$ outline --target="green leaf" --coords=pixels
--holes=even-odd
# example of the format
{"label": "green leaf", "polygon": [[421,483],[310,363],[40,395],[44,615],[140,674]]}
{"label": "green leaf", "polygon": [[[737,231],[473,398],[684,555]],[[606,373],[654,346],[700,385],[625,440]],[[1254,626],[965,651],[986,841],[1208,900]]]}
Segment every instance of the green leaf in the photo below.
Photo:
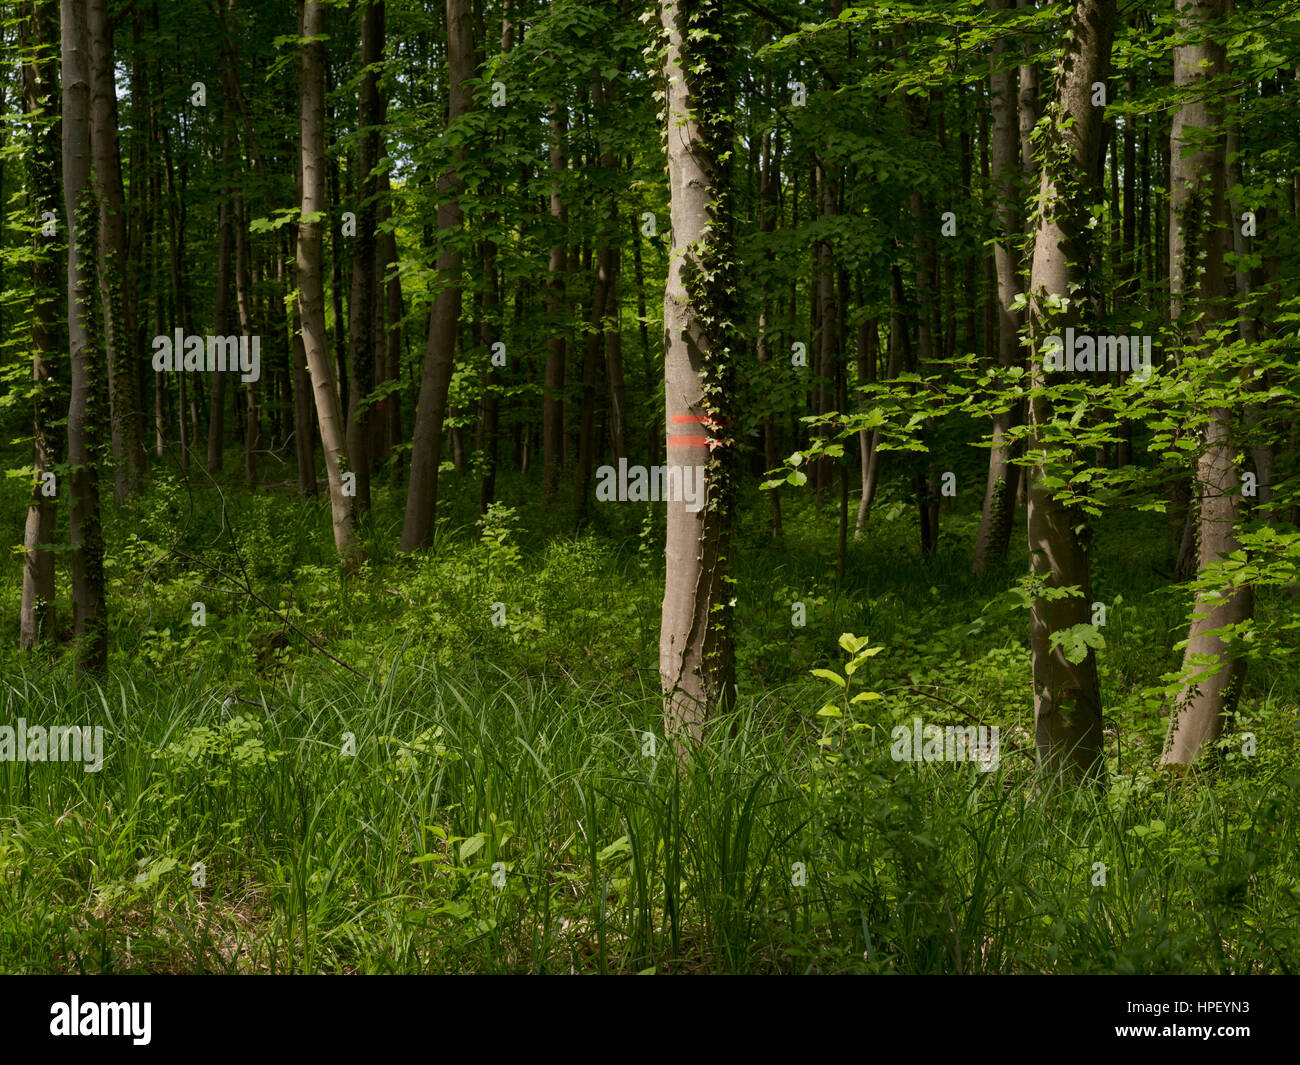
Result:
{"label": "green leaf", "polygon": [[463,842],[459,849],[459,856],[462,862],[467,860],[483,848],[486,842],[486,835],[482,832],[470,837]]}
{"label": "green leaf", "polygon": [[848,653],[855,654],[865,646],[869,644],[869,637],[859,637],[847,632],[840,635],[839,640],[839,646]]}
{"label": "green leaf", "polygon": [[835,683],[842,688],[846,688],[847,684],[846,680],[838,674],[829,670],[821,668],[815,668],[810,671],[812,675]]}

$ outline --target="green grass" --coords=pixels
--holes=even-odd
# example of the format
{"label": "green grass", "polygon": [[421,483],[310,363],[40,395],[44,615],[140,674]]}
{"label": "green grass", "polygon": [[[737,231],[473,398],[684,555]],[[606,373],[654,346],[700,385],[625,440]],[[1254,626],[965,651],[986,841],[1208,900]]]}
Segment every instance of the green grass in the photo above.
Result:
{"label": "green grass", "polygon": [[[163,484],[108,526],[114,671],[102,685],[75,683],[66,654],[0,652],[0,724],[103,724],[107,758],[99,774],[69,764],[0,762],[0,970],[8,972],[1295,972],[1300,965],[1300,876],[1295,664],[1261,645],[1235,728],[1256,733],[1259,754],[1242,758],[1234,734],[1209,773],[1168,779],[1154,769],[1165,722],[1149,690],[1175,665],[1187,607],[1156,575],[1171,547],[1151,526],[1115,518],[1099,531],[1095,597],[1112,604],[1101,662],[1108,713],[1108,788],[1040,798],[1031,758],[1005,748],[1032,745],[1025,615],[981,612],[1023,569],[1023,545],[1005,571],[972,579],[967,562],[973,515],[946,514],[941,554],[925,563],[917,556],[911,512],[881,499],[865,540],[852,544],[843,586],[833,581],[834,518],[787,496],[787,544],[771,545],[764,531],[765,499],[751,500],[737,548],[739,707],[680,772],[663,737],[655,672],[663,535],[639,507],[595,508],[593,529],[575,539],[558,516],[527,507],[494,520],[483,540],[472,538],[472,485],[449,497],[450,514],[435,549],[413,560],[395,556],[401,497],[381,493],[371,522],[372,563],[346,588],[335,574],[324,511],[287,493],[226,491],[227,523],[238,532],[238,554],[222,533],[217,493]],[[974,717],[1003,728],[1004,758],[996,774],[945,763],[902,765],[889,760],[888,726],[916,715],[938,724]],[[854,706],[856,731],[817,713],[839,691],[807,670],[843,666],[842,631],[864,634],[884,650],[852,679],[886,698]],[[235,575],[245,570],[254,589],[360,676],[320,655],[296,632],[202,567],[165,557],[171,545]],[[17,568],[8,568],[0,601],[7,632],[16,627]],[[21,501],[5,486],[7,540],[20,542]],[[1261,615],[1290,610],[1287,600],[1261,594]],[[191,602],[206,602],[208,625],[190,626]],[[790,626],[793,601],[806,604],[807,626]],[[506,605],[506,625],[492,624],[493,603]],[[503,499],[523,494],[503,475]]]}

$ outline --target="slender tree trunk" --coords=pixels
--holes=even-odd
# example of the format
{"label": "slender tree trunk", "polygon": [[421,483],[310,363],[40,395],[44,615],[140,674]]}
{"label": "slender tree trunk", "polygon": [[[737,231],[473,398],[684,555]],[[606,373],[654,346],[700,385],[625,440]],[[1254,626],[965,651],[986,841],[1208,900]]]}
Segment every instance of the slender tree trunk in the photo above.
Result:
{"label": "slender tree trunk", "polygon": [[[235,265],[236,299],[242,337],[258,335],[253,310],[253,287],[250,272],[250,249],[242,190],[234,198],[234,226],[236,250]],[[246,480],[251,485],[256,482],[257,469],[256,458],[260,445],[260,415],[255,382],[247,382],[244,387],[245,417],[244,433],[245,455],[244,467]],[[260,363],[261,381],[269,382],[270,349]]]}
{"label": "slender tree trunk", "polygon": [[379,65],[383,58],[385,31],[385,4],[381,1],[366,3],[362,10],[362,74],[358,111],[359,136],[356,157],[356,229],[351,286],[350,325],[350,366],[351,386],[346,437],[350,466],[356,477],[356,503],[362,514],[370,510],[371,442],[374,413],[365,401],[375,386],[375,365],[374,304],[379,285],[379,250],[376,236],[378,183],[373,173],[379,159],[378,124],[380,120]]}
{"label": "slender tree trunk", "polygon": [[[815,296],[818,316],[817,344],[814,361],[813,412],[818,415],[826,415],[832,408],[831,393],[839,344],[837,334],[838,316],[835,295],[835,260],[830,240],[819,241],[815,250],[817,267]],[[823,225],[829,225],[835,210],[833,182],[830,175],[819,166],[815,170],[820,219]],[[817,509],[821,509],[832,469],[831,459],[823,456],[814,461],[812,471]],[[829,443],[830,427],[820,427],[815,431],[817,436]]]}
{"label": "slender tree trunk", "polygon": [[67,235],[67,310],[72,389],[68,414],[68,458],[70,466],[70,528],[73,602],[78,675],[101,674],[107,670],[107,620],[104,594],[103,541],[100,515],[99,471],[105,456],[103,429],[105,397],[102,353],[96,342],[99,334],[95,313],[97,206],[91,175],[91,114],[90,39],[86,8],[76,0],[61,0],[62,80],[62,165]]}
{"label": "slender tree trunk", "polygon": [[[1033,50],[1032,42],[1025,40],[1024,47],[1025,61],[1020,65],[1018,73],[1018,109],[1020,140],[1020,161],[1024,177],[1031,189],[1037,185],[1038,165],[1031,136],[1039,118],[1039,74],[1037,66],[1030,58]],[[1017,8],[1024,10],[1034,6],[1033,0],[1017,0]]]}
{"label": "slender tree trunk", "polygon": [[610,247],[603,245],[597,257],[597,269],[587,334],[584,339],[581,380],[578,449],[575,473],[573,504],[576,524],[580,529],[586,522],[591,479],[594,470],[596,444],[595,433],[596,384],[603,339],[603,320],[612,277],[612,257]]}
{"label": "slender tree trunk", "polygon": [[[1170,146],[1171,170],[1169,232],[1171,310],[1178,332],[1184,329],[1183,310],[1196,309],[1195,321],[1185,325],[1184,337],[1198,359],[1214,358],[1205,337],[1225,317],[1227,289],[1224,264],[1228,246],[1224,175],[1225,154],[1221,103],[1209,95],[1222,90],[1199,88],[1225,72],[1224,47],[1210,36],[1223,28],[1225,0],[1178,0],[1179,27],[1193,40],[1174,49],[1174,82],[1186,101],[1174,116]],[[1246,665],[1224,637],[1224,630],[1247,623],[1253,615],[1253,588],[1226,581],[1225,586],[1198,594],[1182,666],[1187,679],[1171,714],[1161,765],[1186,765],[1221,735],[1225,715],[1235,707]],[[1197,463],[1198,573],[1203,577],[1241,546],[1236,530],[1240,478],[1234,462],[1230,411],[1214,406],[1202,431],[1202,449]],[[1201,666],[1210,657],[1216,666]]]}
{"label": "slender tree trunk", "polygon": [[[618,281],[621,270],[619,196],[617,191],[612,191],[608,197],[607,222],[610,235],[607,248],[609,278],[604,310],[605,367],[609,394],[609,435],[612,458],[615,463],[628,457],[626,425],[627,417],[618,294]],[[618,80],[606,77],[602,82],[602,102],[611,115],[618,113]],[[619,157],[611,142],[604,155],[601,166],[608,173],[618,172],[620,162]]]}
{"label": "slender tree trunk", "polygon": [[479,515],[484,516],[495,499],[496,475],[499,454],[499,424],[500,410],[498,386],[495,370],[490,360],[491,347],[498,335],[491,320],[495,311],[500,307],[501,296],[496,244],[486,239],[482,245],[483,286],[479,310],[479,343],[489,354],[489,360],[483,374],[483,390],[476,446],[480,467]]}
{"label": "slender tree trunk", "polygon": [[[184,265],[186,226],[186,215],[182,196],[178,191],[176,169],[171,143],[171,124],[164,115],[161,123],[168,220],[168,259],[172,312],[172,320],[188,334],[191,323]],[[176,412],[181,469],[188,474],[190,466],[190,454],[196,438],[187,425],[187,394],[186,373],[175,374],[177,390]],[[155,377],[156,387],[165,391],[168,385],[168,375],[159,372]],[[161,86],[163,82],[161,63],[155,63],[155,83]],[[157,5],[152,9],[154,33],[158,31]]]}
{"label": "slender tree trunk", "polygon": [[543,496],[547,499],[553,498],[558,489],[559,477],[564,455],[563,399],[567,347],[564,333],[565,279],[567,258],[564,233],[567,225],[567,213],[562,195],[561,176],[566,169],[565,142],[567,125],[565,109],[554,105],[550,117],[550,173],[552,178],[549,209],[556,237],[550,248],[546,299],[548,326],[547,349],[543,395]]}
{"label": "slender tree trunk", "polygon": [[[308,365],[299,301],[295,300],[291,308],[291,353],[293,372],[295,452],[299,491],[304,497],[314,497],[318,490],[314,453],[315,429],[311,373]],[[298,288],[297,274],[298,246],[297,234],[294,230],[290,236],[292,246],[290,251],[293,268],[293,284]]]}
{"label": "slender tree trunk", "polygon": [[[234,222],[231,201],[225,198],[218,206],[218,260],[216,266],[213,327],[215,335],[228,335],[230,331],[229,299],[231,274],[233,262]],[[223,466],[225,436],[224,421],[226,382],[227,374],[214,373],[211,380],[207,448],[207,470],[215,475]],[[230,156],[227,150],[223,150],[223,169],[227,173]],[[227,136],[227,149],[232,153],[234,138],[232,133]],[[228,187],[224,193],[231,193]]]}
{"label": "slender tree trunk", "polygon": [[59,196],[59,134],[55,71],[52,53],[54,34],[44,2],[28,0],[19,28],[22,53],[23,103],[27,119],[35,124],[29,167],[30,212],[36,226],[30,261],[33,404],[33,483],[25,526],[22,594],[20,612],[20,648],[28,651],[55,635],[55,557],[53,549],[57,518],[57,495],[47,494],[46,479],[59,458],[52,428],[56,415],[50,369],[62,348],[57,257],[49,247],[53,242],[39,234],[39,223],[43,210],[55,211]]}
{"label": "slender tree trunk", "polygon": [[[998,302],[998,366],[1004,372],[1019,363],[1019,315],[1013,306],[1021,291],[1018,256],[1010,244],[1012,236],[1020,231],[1021,223],[1017,203],[1018,148],[1016,126],[1016,72],[1005,65],[1005,48],[1000,38],[992,46],[990,92],[993,113],[991,163],[999,241],[994,247]],[[1011,460],[1013,456],[1009,435],[1016,420],[1014,409],[993,416],[992,441],[984,502],[976,543],[973,566],[975,573],[985,572],[991,564],[1006,560],[1013,520],[1019,469]],[[991,12],[1009,11],[1011,0],[990,0]]]}
{"label": "slender tree trunk", "polygon": [[[591,479],[600,446],[595,433],[597,389],[601,357],[605,344],[605,320],[611,309],[616,267],[615,230],[618,206],[614,202],[608,209],[607,217],[609,221],[599,237],[596,253],[596,273],[588,329],[583,348],[577,468],[575,472],[574,507],[576,524],[581,527],[587,518]],[[596,78],[592,86],[592,102],[602,113],[602,124],[608,127],[613,120],[609,113],[604,79]],[[609,147],[607,131],[600,152],[600,167],[608,173],[617,169],[619,156]]]}
{"label": "slender tree trunk", "polygon": [[[780,463],[777,450],[775,421],[771,409],[770,387],[766,387],[773,370],[769,336],[771,328],[770,315],[770,296],[765,283],[760,312],[757,343],[757,358],[764,410],[762,421],[763,451],[765,472],[774,470]],[[765,131],[762,137],[759,162],[759,230],[761,234],[768,234],[774,231],[777,205],[777,180],[773,172],[772,131]],[[778,539],[782,537],[781,503],[778,488],[769,490],[771,505],[772,536]],[[764,263],[770,266],[774,260],[774,254],[770,249],[763,252]]]}
{"label": "slender tree trunk", "polygon": [[[429,546],[435,532],[443,428],[461,310],[461,252],[450,243],[463,222],[458,196],[462,183],[460,171],[468,156],[468,148],[461,146],[439,180],[440,195],[446,197],[438,207],[438,229],[444,242],[436,263],[443,282],[432,307],[413,439],[411,470],[404,524],[400,544],[401,551],[415,551]],[[467,0],[446,0],[450,93],[448,125],[454,124],[472,109],[473,102],[468,82],[475,75],[471,16]]]}
{"label": "slender tree trunk", "polygon": [[[360,561],[362,549],[358,539],[353,497],[345,494],[344,475],[347,471],[344,421],[325,329],[321,234],[325,173],[324,76],[321,41],[312,40],[300,46],[300,96],[302,196],[297,247],[299,302],[303,343],[310,373],[329,486],[334,540],[341,560],[350,570]],[[324,34],[324,4],[319,0],[306,0],[302,10],[302,37],[316,38]]]}
{"label": "slender tree trunk", "polygon": [[[931,220],[927,202],[919,187],[914,187],[908,202],[915,230],[915,245],[917,313],[917,345],[915,370],[924,377],[930,372],[930,364],[935,355],[931,312],[935,305],[934,279],[935,271],[934,238],[929,228]],[[939,498],[935,457],[929,449],[933,435],[928,419],[922,436],[928,448],[921,458],[914,480],[918,517],[920,545],[923,557],[931,555],[937,550],[939,527]],[[930,111],[909,98],[909,130],[915,135],[929,126]]]}
{"label": "slender tree trunk", "polygon": [[143,438],[143,416],[139,395],[136,308],[133,285],[129,282],[128,271],[134,269],[127,256],[127,214],[122,182],[116,92],[114,83],[113,34],[107,11],[107,0],[89,0],[87,9],[91,84],[91,135],[95,191],[99,204],[99,286],[104,312],[103,323],[109,382],[112,452],[114,460],[115,498],[120,501],[141,493],[146,465]]}
{"label": "slender tree trunk", "polygon": [[726,404],[730,394],[730,360],[735,352],[729,293],[733,285],[728,161],[732,148],[725,17],[717,0],[660,0],[659,15],[666,38],[666,117],[673,247],[665,290],[665,390],[669,476],[704,472],[703,505],[695,509],[685,498],[667,501],[666,575],[660,634],[660,672],[667,734],[674,737],[679,758],[686,755],[689,742],[701,738],[710,713],[731,703],[735,689],[730,593],[724,579],[730,564],[730,530],[734,496]]}
{"label": "slender tree trunk", "polygon": [[1095,652],[1090,646],[1080,663],[1070,662],[1061,646],[1051,647],[1050,635],[1090,621],[1091,593],[1089,559],[1080,531],[1085,527],[1082,515],[1061,503],[1044,483],[1049,426],[1053,418],[1041,353],[1044,339],[1078,317],[1072,309],[1049,320],[1049,299],[1071,294],[1072,264],[1086,263],[1088,181],[1096,151],[1100,111],[1091,104],[1091,85],[1106,78],[1116,17],[1116,0],[1077,0],[1066,31],[1055,99],[1049,111],[1033,240],[1029,301],[1035,355],[1032,368],[1033,397],[1030,404],[1031,453],[1045,456],[1033,467],[1028,502],[1028,537],[1032,572],[1050,588],[1077,586],[1083,595],[1053,600],[1037,598],[1031,609],[1031,651],[1035,712],[1035,736],[1040,766],[1050,773],[1099,777],[1103,771],[1101,707]]}
{"label": "slender tree trunk", "polygon": [[[861,473],[861,497],[854,530],[854,539],[861,539],[878,484],[879,468],[879,431],[859,430],[859,442]],[[879,341],[879,328],[877,319],[863,317],[858,328],[858,377],[860,384],[875,383],[878,377]],[[867,393],[863,391],[864,402]]]}
{"label": "slender tree trunk", "polygon": [[[383,320],[385,332],[385,383],[391,386],[400,382],[403,338],[403,296],[401,279],[397,272],[398,254],[395,234],[381,230],[379,237],[382,270],[388,273],[384,286]],[[381,459],[388,459],[392,450],[403,442],[403,431],[401,389],[388,392],[380,407],[385,416],[384,442],[380,454]],[[391,215],[391,192],[389,176],[386,170],[380,177],[380,222],[386,223]]]}

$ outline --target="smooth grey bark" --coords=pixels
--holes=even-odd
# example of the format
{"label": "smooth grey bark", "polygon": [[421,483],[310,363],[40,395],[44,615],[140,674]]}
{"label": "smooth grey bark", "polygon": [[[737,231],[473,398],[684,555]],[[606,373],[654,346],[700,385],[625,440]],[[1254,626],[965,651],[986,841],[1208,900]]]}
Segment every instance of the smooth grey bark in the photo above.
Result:
{"label": "smooth grey bark", "polygon": [[[1224,23],[1225,0],[1178,0],[1179,29],[1185,38],[1174,49],[1174,86],[1191,94],[1173,117],[1170,146],[1171,177],[1170,188],[1169,243],[1171,313],[1192,358],[1213,359],[1205,338],[1225,317],[1227,290],[1224,262],[1228,244],[1224,178],[1225,148],[1221,98],[1212,82],[1226,71],[1224,47],[1212,36]],[[1253,614],[1253,588],[1224,581],[1222,586],[1198,592],[1183,662],[1185,681],[1171,713],[1161,765],[1186,765],[1221,735],[1225,716],[1234,708],[1245,671],[1245,659],[1235,654],[1219,630],[1247,623]],[[1197,571],[1201,578],[1241,545],[1236,532],[1241,480],[1234,461],[1230,411],[1214,406],[1200,432],[1201,446],[1196,469]],[[1195,312],[1191,320],[1182,320],[1184,311]],[[1212,667],[1197,664],[1212,659]]]}
{"label": "smooth grey bark", "polygon": [[[1100,111],[1091,104],[1091,85],[1106,78],[1116,18],[1116,0],[1078,0],[1068,18],[1061,60],[1056,75],[1056,95],[1047,114],[1029,288],[1030,323],[1033,342],[1030,454],[1046,453],[1045,430],[1054,417],[1046,386],[1041,344],[1046,337],[1078,319],[1076,305],[1048,319],[1049,298],[1069,295],[1078,264],[1087,263],[1088,182],[1099,136]],[[1082,534],[1083,515],[1061,503],[1043,482],[1046,471],[1041,460],[1032,467],[1028,499],[1028,541],[1032,572],[1049,588],[1077,586],[1083,594],[1054,600],[1036,598],[1031,608],[1031,641],[1036,743],[1039,765],[1050,774],[1099,777],[1103,770],[1101,709],[1095,652],[1090,646],[1081,662],[1071,663],[1060,646],[1051,647],[1051,634],[1090,622],[1091,591],[1089,558]]]}
{"label": "smooth grey bark", "polygon": [[727,32],[722,7],[712,0],[660,0],[659,15],[665,38],[666,128],[673,246],[664,296],[667,463],[684,477],[688,468],[704,470],[704,505],[692,511],[685,499],[667,501],[665,590],[661,617],[659,666],[666,728],[680,759],[686,757],[691,743],[702,738],[709,715],[733,702],[735,685],[730,596],[725,580],[729,565],[733,496],[725,421],[728,398],[729,323],[726,290],[732,282],[729,181],[725,160],[731,148],[725,64],[722,53]]}
{"label": "smooth grey bark", "polygon": [[[335,372],[326,337],[322,267],[322,219],[324,211],[325,155],[324,100],[325,91],[321,41],[311,41],[300,46],[300,115],[302,195],[297,244],[297,262],[301,332],[314,395],[317,418],[328,478],[334,539],[341,560],[349,569],[359,563],[361,552],[352,497],[345,495],[343,475],[347,470],[345,431]],[[324,5],[318,0],[307,0],[302,9],[301,37],[314,39],[324,33]]]}

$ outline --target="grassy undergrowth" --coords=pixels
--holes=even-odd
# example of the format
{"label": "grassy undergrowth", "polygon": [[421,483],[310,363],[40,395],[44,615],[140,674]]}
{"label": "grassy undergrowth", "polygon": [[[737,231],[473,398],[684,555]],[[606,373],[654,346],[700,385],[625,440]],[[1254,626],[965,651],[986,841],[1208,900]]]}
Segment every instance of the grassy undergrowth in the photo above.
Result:
{"label": "grassy undergrowth", "polygon": [[[909,510],[883,496],[865,539],[851,544],[843,583],[834,581],[832,514],[786,499],[786,544],[769,542],[764,499],[752,500],[737,549],[739,704],[681,773],[662,734],[655,669],[662,568],[661,515],[646,508],[600,508],[588,533],[568,536],[561,515],[498,509],[475,538],[470,487],[454,497],[435,549],[411,560],[394,553],[401,497],[380,493],[370,522],[371,563],[347,586],[335,575],[323,503],[305,507],[290,492],[224,493],[161,480],[146,500],[116,515],[108,527],[113,674],[100,684],[74,682],[67,654],[1,652],[0,724],[103,725],[105,765],[94,774],[67,763],[0,762],[0,970],[40,972],[1291,972],[1300,968],[1300,790],[1295,723],[1300,678],[1286,650],[1260,645],[1234,726],[1210,772],[1168,779],[1154,769],[1164,728],[1159,678],[1175,668],[1188,605],[1159,575],[1170,549],[1162,529],[1115,517],[1099,528],[1094,593],[1110,607],[1100,665],[1108,711],[1106,788],[1042,799],[1034,775],[1025,614],[990,610],[1024,569],[1023,549],[1002,573],[970,577],[971,514],[946,515],[941,554],[920,560]],[[891,761],[888,728],[917,716],[938,724],[983,721],[1004,731],[1000,768]],[[866,634],[880,651],[851,681],[883,697],[819,715],[842,693],[809,669],[844,666],[838,635]],[[9,566],[0,599],[5,632],[16,630],[17,568]],[[21,503],[6,485],[6,538],[20,543]],[[1287,597],[1261,594],[1261,616],[1293,610]],[[1241,754],[1244,732],[1255,736],[1256,754]]]}

